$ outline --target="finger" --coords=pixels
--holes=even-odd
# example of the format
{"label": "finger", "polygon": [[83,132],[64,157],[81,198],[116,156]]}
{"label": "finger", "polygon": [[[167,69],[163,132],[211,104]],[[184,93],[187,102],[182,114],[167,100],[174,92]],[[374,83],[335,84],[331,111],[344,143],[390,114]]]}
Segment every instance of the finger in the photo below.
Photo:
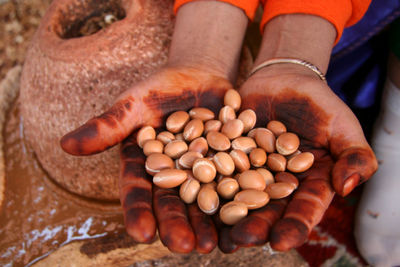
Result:
{"label": "finger", "polygon": [[231,231],[231,237],[234,243],[240,246],[247,247],[252,246],[256,246],[265,244],[268,240],[269,232],[272,226],[282,215],[288,200],[284,200],[273,200],[269,202],[266,206],[251,213],[245,218],[240,221],[234,225]]}
{"label": "finger", "polygon": [[228,226],[224,226],[219,229],[219,234],[218,245],[220,250],[224,253],[233,253],[239,249],[240,248],[231,238],[231,231],[232,227]]}
{"label": "finger", "polygon": [[218,241],[218,235],[214,224],[211,217],[201,211],[196,203],[195,203],[188,206],[188,212],[191,225],[195,234],[196,240],[196,250],[197,252],[206,254],[211,252],[217,245]]}
{"label": "finger", "polygon": [[270,237],[270,243],[272,248],[281,251],[285,251],[302,245],[306,240],[313,227],[319,223],[332,200],[334,195],[334,191],[330,183],[330,173],[332,161],[328,155],[325,158],[315,162],[313,168],[308,172],[308,176],[302,180],[299,187],[294,194],[287,206],[282,219],[278,220],[276,224],[272,227]]}
{"label": "finger", "polygon": [[144,156],[141,150],[137,145],[135,136],[131,136],[121,145],[120,154],[120,175],[119,179],[120,195],[120,200],[122,204],[126,229],[128,233],[136,242],[145,243],[149,243],[154,239],[156,231],[156,223],[152,209],[152,183],[149,176],[144,169]]}
{"label": "finger", "polygon": [[189,253],[195,248],[195,236],[188,220],[185,204],[181,200],[176,190],[172,189],[164,189],[154,186],[153,194],[154,208],[159,227],[159,234],[162,242],[166,247],[173,252],[184,253]]}
{"label": "finger", "polygon": [[332,180],[333,186],[336,192],[342,196],[348,195],[358,184],[362,183],[370,178],[374,174],[377,169],[378,165],[376,158],[371,148],[369,147],[351,147],[344,150],[340,153],[333,169],[332,174]]}
{"label": "finger", "polygon": [[62,137],[60,143],[64,151],[73,155],[89,155],[101,152],[114,145],[120,142],[128,136],[139,123],[138,113],[134,104],[134,99],[132,96],[128,96],[117,102],[107,111],[101,115],[90,120],[78,128]]}
{"label": "finger", "polygon": [[231,237],[231,231],[232,227],[227,225],[222,222],[219,216],[219,212],[212,217],[218,232],[218,246],[220,250],[224,253],[233,253],[239,249],[240,247],[234,242],[233,241]]}

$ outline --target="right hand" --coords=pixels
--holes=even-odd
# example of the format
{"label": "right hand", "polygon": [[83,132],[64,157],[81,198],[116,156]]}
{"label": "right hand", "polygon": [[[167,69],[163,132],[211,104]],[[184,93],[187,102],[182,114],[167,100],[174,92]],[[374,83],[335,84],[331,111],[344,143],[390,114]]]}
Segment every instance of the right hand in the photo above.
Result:
{"label": "right hand", "polygon": [[296,174],[300,183],[292,198],[272,202],[265,207],[253,212],[246,218],[233,227],[231,235],[234,241],[241,246],[261,245],[269,241],[273,249],[284,251],[300,246],[305,242],[313,227],[319,223],[330,204],[335,192],[342,196],[346,196],[358,185],[369,179],[376,170],[378,165],[374,153],[365,138],[361,127],[357,119],[350,109],[335,95],[325,82],[321,81],[316,75],[306,68],[291,64],[277,64],[262,69],[249,78],[243,85],[239,92],[242,96],[243,104],[242,108],[251,108],[257,112],[257,123],[264,128],[269,120],[279,120],[287,126],[288,131],[296,133],[300,139],[300,151],[313,153],[315,160],[313,166],[305,172]]}
{"label": "right hand", "polygon": [[68,153],[79,156],[90,155],[101,152],[121,142],[119,188],[120,186],[120,199],[123,210],[127,232],[136,242],[147,243],[153,241],[158,227],[160,239],[171,251],[184,253],[192,251],[195,247],[200,253],[207,253],[212,251],[218,243],[217,231],[211,217],[201,212],[196,204],[189,205],[187,211],[184,203],[180,199],[176,189],[162,189],[152,184],[151,177],[146,173],[144,165],[146,158],[136,143],[135,131],[145,125],[150,125],[156,128],[161,127],[162,123],[169,114],[177,110],[187,110],[192,107],[198,106],[207,107],[215,112],[222,107],[224,92],[233,87],[223,75],[217,76],[214,72],[185,67],[166,67],[146,80],[134,86],[122,94],[111,108],[101,115],[90,120],[75,130],[65,135],[61,140],[61,146]]}

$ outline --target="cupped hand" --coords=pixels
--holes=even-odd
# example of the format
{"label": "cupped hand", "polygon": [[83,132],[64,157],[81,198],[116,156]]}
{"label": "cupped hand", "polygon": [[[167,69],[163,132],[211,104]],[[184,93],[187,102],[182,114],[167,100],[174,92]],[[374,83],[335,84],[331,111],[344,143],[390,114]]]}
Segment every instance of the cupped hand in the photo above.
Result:
{"label": "cupped hand", "polygon": [[67,152],[74,155],[89,155],[103,151],[110,147],[122,142],[120,153],[120,175],[119,180],[120,196],[127,232],[138,242],[145,243],[153,241],[158,228],[161,241],[173,252],[189,252],[196,248],[198,252],[206,253],[211,251],[217,244],[218,240],[216,228],[210,216],[204,215],[195,204],[187,206],[180,200],[178,193],[175,189],[163,189],[153,185],[151,178],[146,172],[144,167],[145,157],[136,142],[135,134],[136,130],[145,125],[150,125],[156,128],[161,127],[167,115],[177,110],[187,110],[192,107],[198,106],[207,107],[215,112],[221,108],[225,91],[232,87],[228,80],[221,76],[200,69],[184,67],[167,67],[123,93],[109,110],[101,115],[90,120],[80,127],[64,136],[61,140],[61,146]]}
{"label": "cupped hand", "polygon": [[262,69],[249,78],[239,91],[242,96],[243,108],[253,108],[257,114],[257,125],[264,127],[269,120],[278,120],[284,123],[290,131],[298,134],[301,140],[300,150],[312,152],[316,160],[310,170],[297,175],[301,183],[292,198],[271,202],[265,207],[252,213],[233,227],[231,234],[233,241],[240,246],[247,246],[260,245],[270,240],[271,247],[277,250],[284,251],[302,245],[306,240],[313,227],[320,222],[333,197],[335,192],[343,196],[347,195],[359,184],[369,179],[377,168],[377,163],[374,153],[365,138],[361,127],[357,119],[350,109],[331,90],[326,83],[321,80],[309,70],[301,66],[286,64],[278,64]]}

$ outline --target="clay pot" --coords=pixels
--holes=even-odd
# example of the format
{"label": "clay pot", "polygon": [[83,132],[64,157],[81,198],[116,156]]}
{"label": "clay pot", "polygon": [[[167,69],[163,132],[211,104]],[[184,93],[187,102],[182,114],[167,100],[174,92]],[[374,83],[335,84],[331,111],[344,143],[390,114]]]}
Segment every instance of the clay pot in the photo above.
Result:
{"label": "clay pot", "polygon": [[[118,200],[119,151],[117,146],[97,155],[82,157],[71,156],[61,149],[59,141],[63,135],[81,125],[92,117],[99,115],[109,108],[120,93],[153,73],[166,62],[168,49],[173,31],[173,0],[55,0],[45,14],[29,48],[23,69],[19,99],[25,138],[34,151],[42,167],[56,183],[73,193],[90,198],[104,200]],[[96,32],[88,21],[95,21],[99,14],[112,12],[118,20],[107,27]],[[252,64],[252,59],[249,50],[245,48],[238,83],[242,83]],[[95,33],[82,36],[82,32],[91,33]]]}
{"label": "clay pot", "polygon": [[[106,200],[115,200],[119,198],[118,189],[119,161],[118,146],[100,154],[88,157],[77,157],[68,155],[60,149],[59,140],[64,134],[74,129],[92,117],[100,114],[110,107],[116,97],[126,89],[147,77],[166,62],[173,26],[172,0],[55,0],[48,9],[32,41],[23,69],[20,94],[20,109],[22,116],[25,138],[33,149],[40,163],[54,181],[71,192],[91,198]],[[107,27],[87,36],[81,36],[83,32],[89,33],[95,30],[89,20],[93,21],[103,13],[112,13],[118,20]]]}

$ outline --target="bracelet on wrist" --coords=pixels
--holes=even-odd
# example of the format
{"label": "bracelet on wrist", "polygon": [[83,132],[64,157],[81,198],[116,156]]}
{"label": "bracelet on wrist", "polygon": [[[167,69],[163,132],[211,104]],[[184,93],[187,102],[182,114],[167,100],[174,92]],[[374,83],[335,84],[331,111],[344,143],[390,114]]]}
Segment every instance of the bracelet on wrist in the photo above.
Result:
{"label": "bracelet on wrist", "polygon": [[306,61],[298,59],[292,58],[274,58],[265,61],[253,68],[250,73],[248,77],[249,77],[259,70],[265,67],[275,64],[288,63],[300,65],[306,67],[312,71],[316,74],[317,74],[320,79],[326,82],[326,79],[324,74],[314,65]]}

